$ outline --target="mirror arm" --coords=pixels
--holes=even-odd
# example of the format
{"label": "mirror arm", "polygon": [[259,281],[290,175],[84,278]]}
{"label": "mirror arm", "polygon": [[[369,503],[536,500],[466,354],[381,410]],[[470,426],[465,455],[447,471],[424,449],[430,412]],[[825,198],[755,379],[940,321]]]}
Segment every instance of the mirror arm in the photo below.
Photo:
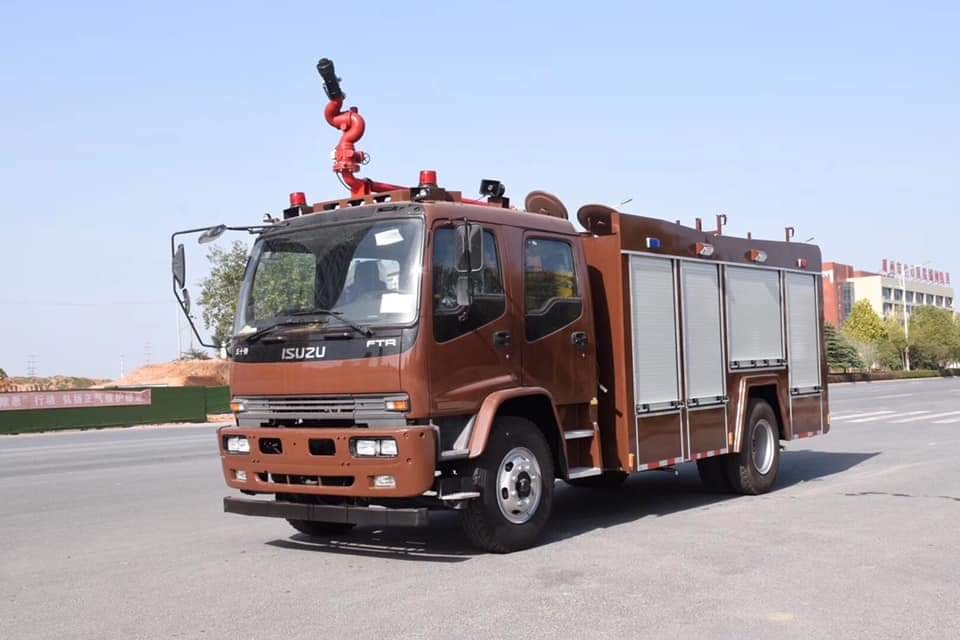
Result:
{"label": "mirror arm", "polygon": [[[208,348],[218,349],[221,346],[206,341],[202,338],[186,305],[185,301],[177,287],[175,279],[172,279],[172,286],[175,298],[188,321],[191,329],[199,344]],[[173,233],[170,238],[171,260],[176,256],[176,239],[178,236],[204,232],[211,227],[203,227],[184,230]],[[244,231],[250,232],[251,234],[260,232],[269,227],[262,225],[256,226],[227,227],[227,230]],[[184,283],[184,289],[186,289],[186,283]]]}

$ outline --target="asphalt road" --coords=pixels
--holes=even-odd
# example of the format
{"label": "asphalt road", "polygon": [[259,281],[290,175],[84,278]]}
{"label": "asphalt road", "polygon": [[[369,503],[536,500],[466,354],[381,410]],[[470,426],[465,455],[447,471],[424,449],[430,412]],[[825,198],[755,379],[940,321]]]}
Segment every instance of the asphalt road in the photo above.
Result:
{"label": "asphalt road", "polygon": [[429,529],[361,530],[328,542],[312,542],[295,534],[283,521],[222,514],[223,485],[210,425],[0,437],[0,639],[131,638],[613,638],[682,635],[709,638],[960,638],[960,380],[843,385],[832,389],[834,428],[828,436],[787,443],[777,491],[761,497],[721,497],[701,491],[694,469],[685,464],[679,475],[655,471],[632,478],[617,492],[560,488],[551,531],[542,547],[506,556],[476,554],[463,542],[455,519],[441,516]]}

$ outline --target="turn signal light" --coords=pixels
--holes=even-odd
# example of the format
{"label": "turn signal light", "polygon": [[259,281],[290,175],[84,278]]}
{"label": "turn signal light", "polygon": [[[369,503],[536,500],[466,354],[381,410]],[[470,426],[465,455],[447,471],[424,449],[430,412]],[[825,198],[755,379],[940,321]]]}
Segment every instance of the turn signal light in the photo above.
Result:
{"label": "turn signal light", "polygon": [[760,250],[750,250],[749,255],[749,259],[753,262],[765,263],[767,259],[767,255],[764,251]]}
{"label": "turn signal light", "polygon": [[230,411],[233,413],[240,413],[245,411],[245,406],[243,402],[234,400],[230,402]]}
{"label": "turn signal light", "polygon": [[406,412],[410,410],[410,404],[408,399],[403,399],[399,400],[385,400],[385,410],[389,411],[402,412]]}
{"label": "turn signal light", "polygon": [[704,257],[711,257],[714,253],[714,249],[713,245],[707,243],[699,242],[696,245],[696,251],[697,255]]}

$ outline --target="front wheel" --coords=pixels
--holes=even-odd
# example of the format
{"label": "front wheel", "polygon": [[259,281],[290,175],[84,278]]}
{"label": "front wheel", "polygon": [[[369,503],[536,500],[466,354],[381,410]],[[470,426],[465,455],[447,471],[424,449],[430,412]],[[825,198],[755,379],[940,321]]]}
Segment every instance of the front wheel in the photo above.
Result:
{"label": "front wheel", "polygon": [[530,421],[515,417],[501,417],[496,420],[485,453],[477,460],[475,468],[481,481],[480,497],[468,501],[462,515],[463,530],[470,543],[483,550],[496,553],[505,553],[533,546],[539,538],[550,516],[554,489],[554,465],[549,445],[540,430]]}
{"label": "front wheel", "polygon": [[760,494],[769,492],[775,483],[778,474],[780,455],[778,419],[771,406],[765,400],[755,399],[748,406],[746,423],[740,452],[726,456],[727,476],[733,491],[743,494]]}

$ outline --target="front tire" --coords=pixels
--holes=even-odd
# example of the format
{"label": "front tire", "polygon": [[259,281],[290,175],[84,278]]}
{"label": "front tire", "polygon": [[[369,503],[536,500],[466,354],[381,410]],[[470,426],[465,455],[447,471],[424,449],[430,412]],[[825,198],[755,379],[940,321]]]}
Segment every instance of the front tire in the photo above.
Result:
{"label": "front tire", "polygon": [[766,493],[772,489],[778,475],[780,455],[779,432],[779,423],[775,413],[769,403],[760,399],[753,399],[748,406],[746,423],[740,452],[727,457],[727,476],[733,490],[737,493],[755,495]]}
{"label": "front tire", "polygon": [[532,422],[519,417],[499,417],[495,422],[486,449],[477,461],[474,468],[480,479],[480,497],[468,501],[462,515],[462,525],[466,538],[475,547],[492,553],[507,553],[533,546],[539,539],[552,511],[555,474],[551,450],[544,436]]}

